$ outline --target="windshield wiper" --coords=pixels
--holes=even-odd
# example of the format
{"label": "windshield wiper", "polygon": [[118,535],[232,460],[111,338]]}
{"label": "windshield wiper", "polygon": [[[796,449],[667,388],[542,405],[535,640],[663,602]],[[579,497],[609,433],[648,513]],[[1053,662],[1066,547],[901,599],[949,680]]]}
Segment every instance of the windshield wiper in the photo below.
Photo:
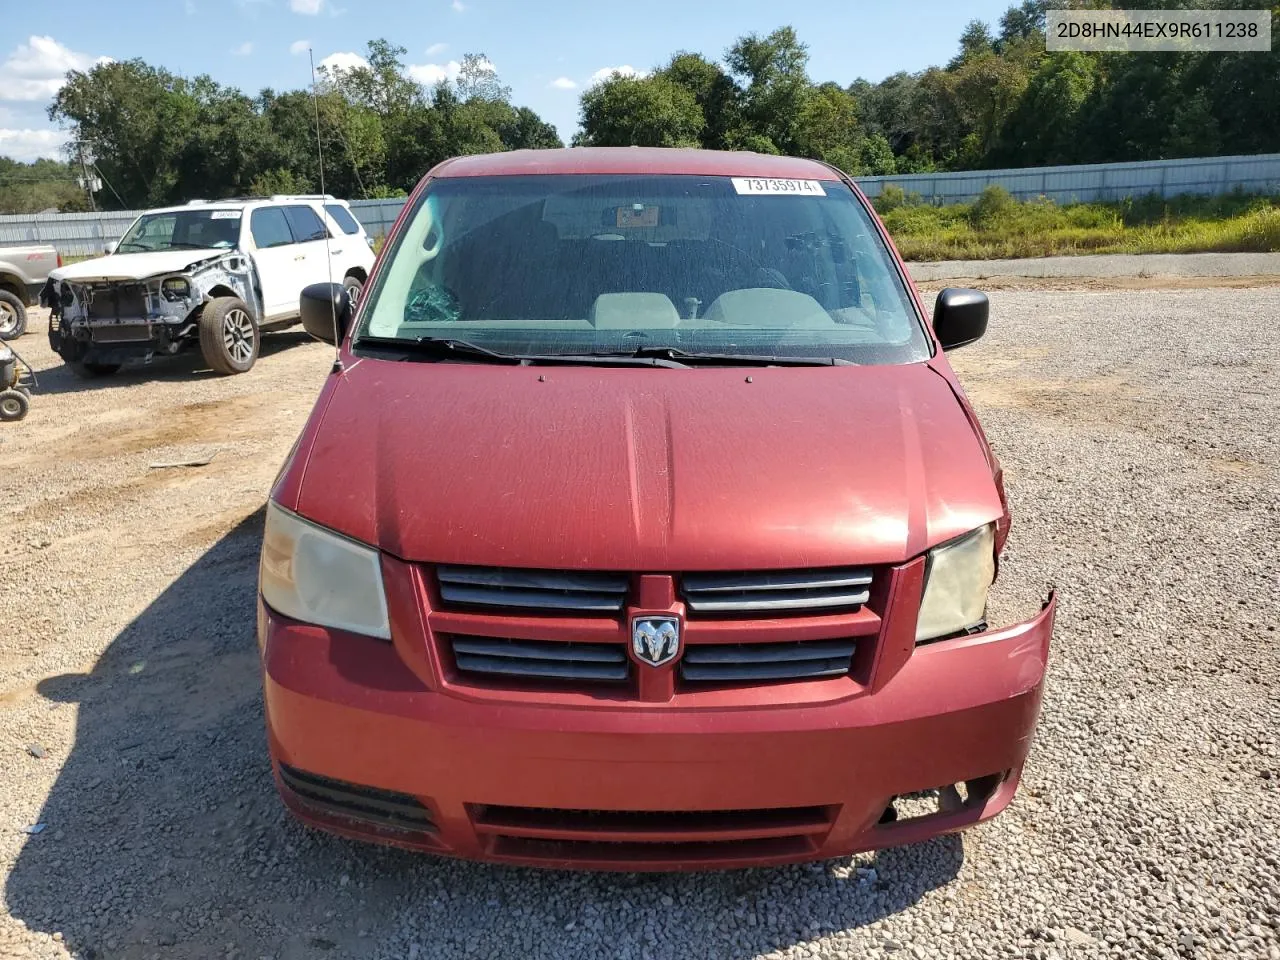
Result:
{"label": "windshield wiper", "polygon": [[353,349],[369,346],[384,350],[395,350],[433,360],[471,360],[488,363],[518,365],[606,365],[680,368],[686,366],[682,361],[670,358],[638,356],[623,354],[564,354],[534,355],[501,353],[465,340],[424,336],[413,338],[401,338],[366,335],[354,340]]}
{"label": "windshield wiper", "polygon": [[436,359],[449,359],[453,358],[475,360],[482,362],[519,365],[525,362],[525,357],[500,353],[462,339],[423,336],[414,338],[385,337],[366,335],[358,338],[353,344],[353,348],[368,346],[384,349],[397,350]]}
{"label": "windshield wiper", "polygon": [[664,359],[677,362],[687,366],[705,365],[742,366],[831,366],[857,365],[852,361],[833,357],[808,357],[690,352],[672,346],[644,345],[632,351],[602,352],[597,356],[623,356],[627,357]]}

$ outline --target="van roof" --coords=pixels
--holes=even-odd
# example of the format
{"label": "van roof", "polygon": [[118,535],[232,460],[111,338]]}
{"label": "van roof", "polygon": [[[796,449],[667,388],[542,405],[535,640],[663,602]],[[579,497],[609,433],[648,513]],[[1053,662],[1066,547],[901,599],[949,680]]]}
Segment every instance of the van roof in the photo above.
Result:
{"label": "van roof", "polygon": [[841,179],[836,171],[822,163],[810,159],[734,151],[730,152],[694,149],[625,147],[576,148],[524,150],[460,157],[445,161],[433,168],[430,175],[436,177],[456,177],[537,174],[705,175],[824,180],[828,181]]}

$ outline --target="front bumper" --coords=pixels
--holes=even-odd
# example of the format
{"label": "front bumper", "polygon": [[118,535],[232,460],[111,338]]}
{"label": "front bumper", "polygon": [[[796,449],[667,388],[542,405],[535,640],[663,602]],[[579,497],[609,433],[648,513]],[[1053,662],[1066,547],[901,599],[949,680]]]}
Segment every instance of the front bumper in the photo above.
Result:
{"label": "front bumper", "polygon": [[[910,652],[884,685],[828,702],[757,703],[743,708],[561,703],[470,698],[427,684],[405,664],[397,645],[289,621],[258,604],[269,742],[278,786],[285,803],[304,821],[339,834],[470,859],[525,865],[630,870],[754,866],[835,857],[960,830],[994,816],[1008,804],[1016,790],[1038,716],[1055,608],[1052,596],[1037,616],[1019,625],[924,646]],[[968,801],[927,815],[886,822],[885,812],[898,796],[968,782]]]}

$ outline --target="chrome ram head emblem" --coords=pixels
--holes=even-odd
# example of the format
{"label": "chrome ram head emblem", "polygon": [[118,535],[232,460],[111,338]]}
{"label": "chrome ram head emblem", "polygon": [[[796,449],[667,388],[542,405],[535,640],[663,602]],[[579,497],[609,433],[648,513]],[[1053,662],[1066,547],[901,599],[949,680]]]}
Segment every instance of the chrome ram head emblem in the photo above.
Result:
{"label": "chrome ram head emblem", "polygon": [[635,657],[641,662],[655,667],[660,666],[676,658],[680,651],[680,631],[679,620],[674,617],[654,616],[652,617],[638,617],[632,620],[632,647]]}

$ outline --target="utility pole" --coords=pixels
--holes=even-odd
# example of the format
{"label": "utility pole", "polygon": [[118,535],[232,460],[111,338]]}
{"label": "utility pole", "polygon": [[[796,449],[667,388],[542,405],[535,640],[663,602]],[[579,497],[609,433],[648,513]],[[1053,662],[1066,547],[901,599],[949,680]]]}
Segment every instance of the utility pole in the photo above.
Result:
{"label": "utility pole", "polygon": [[85,159],[83,141],[77,141],[78,155],[82,173],[81,183],[87,194],[90,205],[93,212],[97,211],[93,188],[94,184],[93,179],[90,177]]}

